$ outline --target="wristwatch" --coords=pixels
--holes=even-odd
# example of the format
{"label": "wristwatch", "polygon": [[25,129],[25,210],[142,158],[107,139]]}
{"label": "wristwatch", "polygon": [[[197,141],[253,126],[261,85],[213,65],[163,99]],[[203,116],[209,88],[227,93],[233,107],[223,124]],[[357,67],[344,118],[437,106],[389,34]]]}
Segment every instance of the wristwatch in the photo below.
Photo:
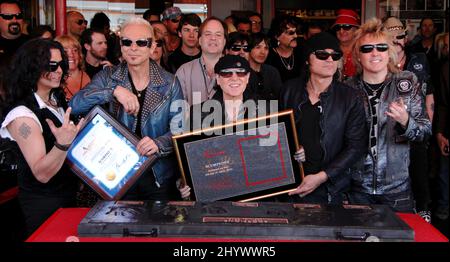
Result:
{"label": "wristwatch", "polygon": [[55,147],[62,151],[68,151],[71,145],[72,144],[68,144],[62,145],[64,144],[60,144],[56,141],[55,140],[54,145]]}

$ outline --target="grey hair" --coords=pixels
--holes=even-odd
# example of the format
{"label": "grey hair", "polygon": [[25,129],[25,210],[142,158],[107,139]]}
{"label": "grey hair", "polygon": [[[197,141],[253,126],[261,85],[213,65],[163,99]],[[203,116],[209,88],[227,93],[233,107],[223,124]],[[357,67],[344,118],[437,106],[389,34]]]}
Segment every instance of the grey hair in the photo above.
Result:
{"label": "grey hair", "polygon": [[144,19],[141,17],[134,16],[124,22],[121,27],[120,32],[121,36],[125,29],[125,28],[129,26],[130,25],[143,25],[147,27],[150,31],[151,32],[151,36],[154,37],[154,32],[153,28],[148,21]]}

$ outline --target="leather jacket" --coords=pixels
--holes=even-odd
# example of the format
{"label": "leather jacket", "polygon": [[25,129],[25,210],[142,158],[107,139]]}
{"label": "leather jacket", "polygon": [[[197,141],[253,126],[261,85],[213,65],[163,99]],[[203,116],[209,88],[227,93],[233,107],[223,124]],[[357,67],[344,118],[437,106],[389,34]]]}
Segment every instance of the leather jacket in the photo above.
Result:
{"label": "leather jacket", "polygon": [[[362,95],[356,90],[334,79],[327,91],[320,94],[320,99],[322,108],[322,112],[320,120],[320,125],[322,132],[320,139],[320,145],[324,153],[322,170],[326,172],[328,179],[325,184],[329,194],[334,195],[349,189],[351,179],[348,173],[349,169],[362,154],[366,154],[366,142],[368,138],[368,134],[366,126]],[[293,109],[296,126],[302,125],[308,123],[302,123],[302,113],[301,106],[308,101],[309,97],[306,88],[307,81],[302,77],[288,81],[282,91],[281,100],[281,109]]]}
{"label": "leather jacket", "polygon": [[[403,71],[396,74],[389,73],[385,81],[388,85],[384,89],[381,94],[377,114],[378,119],[377,142],[377,157],[376,161],[371,152],[361,158],[351,170],[352,176],[352,190],[374,195],[389,194],[404,192],[410,189],[409,171],[408,170],[410,158],[410,150],[409,141],[421,142],[431,134],[431,123],[425,112],[424,94],[421,86],[415,74],[408,71]],[[400,97],[403,99],[410,117],[406,129],[405,129],[397,122],[385,114],[390,104]],[[368,95],[364,88],[364,85],[360,75],[346,81],[348,84],[360,90],[364,93],[364,102],[366,114],[367,127],[370,129],[372,118],[372,114],[368,99]],[[369,142],[365,146],[370,147]]]}
{"label": "leather jacket", "polygon": [[[150,78],[150,83],[147,89],[144,101],[141,122],[141,133],[143,137],[147,136],[154,140],[159,149],[158,158],[152,168],[157,184],[159,185],[173,178],[177,172],[177,166],[173,152],[172,132],[181,133],[183,129],[178,130],[171,127],[171,123],[181,123],[183,116],[181,112],[181,104],[183,100],[183,95],[178,80],[171,74],[157,66],[155,62],[151,61],[149,70]],[[124,62],[117,66],[107,68],[98,73],[87,86],[78,92],[70,101],[70,105],[73,109],[72,114],[76,115],[85,114],[96,105],[102,105],[108,103],[110,113],[130,130],[135,131],[137,121],[136,117],[125,112],[120,104],[113,98],[113,92],[117,86],[121,86],[131,91],[132,89],[129,77],[127,64]],[[173,108],[179,108],[180,110],[173,110]]]}

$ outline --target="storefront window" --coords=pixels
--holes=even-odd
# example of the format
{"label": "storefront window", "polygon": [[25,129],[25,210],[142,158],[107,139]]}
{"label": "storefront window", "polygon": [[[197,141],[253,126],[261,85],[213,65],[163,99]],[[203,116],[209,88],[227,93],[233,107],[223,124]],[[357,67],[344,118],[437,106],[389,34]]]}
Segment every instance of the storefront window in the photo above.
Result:
{"label": "storefront window", "polygon": [[395,16],[401,19],[407,27],[408,31],[408,36],[411,40],[417,33],[417,29],[419,26],[421,19],[425,17],[429,17],[433,19],[438,32],[443,32],[445,29],[445,11],[448,7],[448,0],[380,0],[378,4],[380,18],[385,18],[391,16]]}

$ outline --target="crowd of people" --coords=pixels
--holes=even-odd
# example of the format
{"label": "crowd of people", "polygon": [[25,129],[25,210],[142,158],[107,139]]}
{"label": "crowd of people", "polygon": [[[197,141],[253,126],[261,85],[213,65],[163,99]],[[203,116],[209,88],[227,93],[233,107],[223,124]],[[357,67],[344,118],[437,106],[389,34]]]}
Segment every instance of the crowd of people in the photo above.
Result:
{"label": "crowd of people", "polygon": [[[67,11],[67,35],[56,36],[50,26],[39,26],[29,36],[22,33],[23,14],[19,4],[12,0],[1,0],[0,5],[0,97],[1,137],[16,142],[19,158],[19,171],[13,178],[18,186],[18,202],[26,230],[25,235],[32,234],[58,207],[91,206],[99,198],[72,173],[65,162],[67,151],[84,122],[82,117],[97,105],[101,105],[140,139],[136,149],[141,155],[157,155],[157,161],[138,180],[124,196],[125,200],[174,200],[190,197],[190,187],[178,183],[180,174],[172,143],[173,135],[204,127],[204,123],[193,123],[195,111],[201,112],[200,121],[210,114],[217,114],[220,121],[208,123],[207,128],[257,116],[262,112],[256,107],[246,107],[248,100],[271,111],[293,109],[301,149],[291,157],[302,164],[305,176],[299,187],[274,201],[328,204],[386,204],[396,212],[418,213],[430,223],[432,207],[438,219],[448,219],[448,72],[449,34],[437,35],[432,18],[422,18],[418,36],[408,43],[406,27],[397,17],[372,18],[361,24],[356,11],[344,9],[338,11],[336,21],[330,29],[313,23],[301,26],[295,17],[281,16],[273,18],[269,31],[265,32],[260,13],[252,13],[244,17],[229,16],[225,19],[210,17],[203,21],[195,14],[185,14],[177,7],[169,7],[160,15],[148,10],[143,17],[133,17],[122,24],[118,33],[111,32],[108,16],[98,12],[89,23],[79,11]],[[212,102],[221,110],[194,110]],[[437,185],[430,183],[430,175],[434,172]],[[189,122],[188,127],[172,124]],[[277,107],[266,105],[275,101]],[[94,200],[87,202],[88,194]]]}

